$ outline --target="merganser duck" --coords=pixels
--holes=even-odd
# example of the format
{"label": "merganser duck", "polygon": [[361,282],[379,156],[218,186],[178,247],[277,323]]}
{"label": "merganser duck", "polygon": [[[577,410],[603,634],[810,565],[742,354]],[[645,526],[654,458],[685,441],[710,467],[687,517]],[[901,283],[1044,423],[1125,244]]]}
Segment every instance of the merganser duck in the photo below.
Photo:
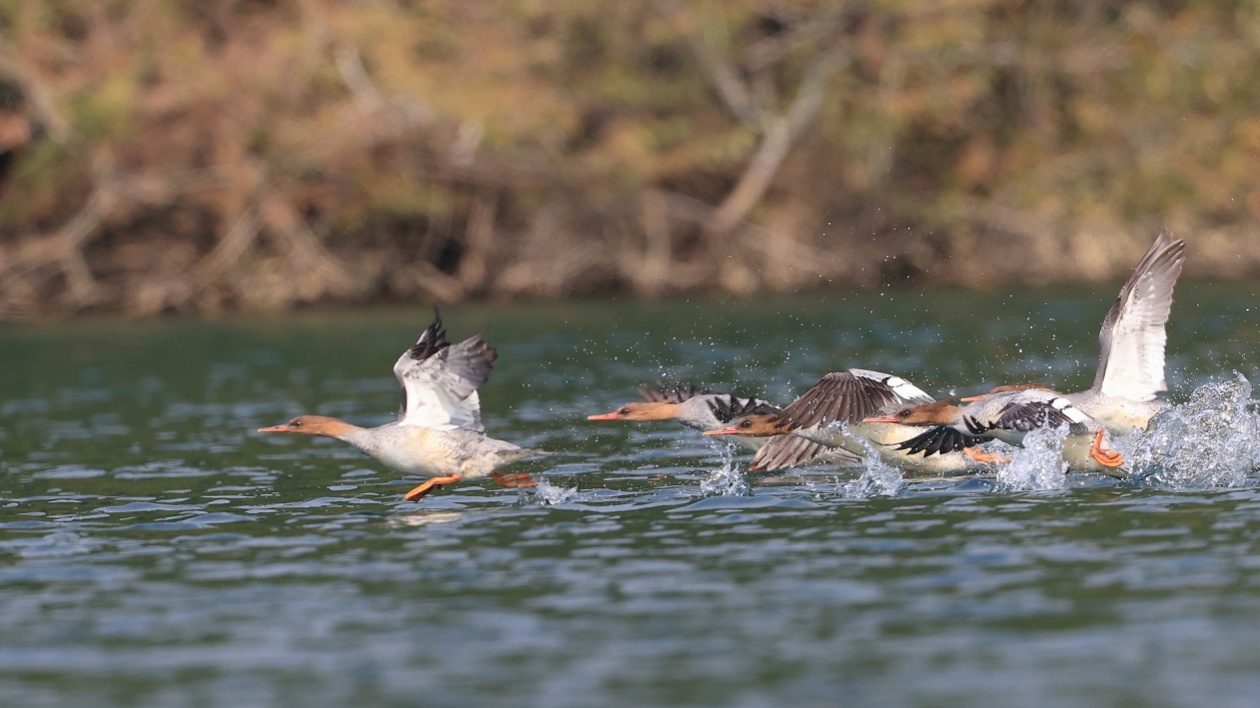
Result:
{"label": "merganser duck", "polygon": [[[964,450],[989,439],[997,439],[1017,447],[1031,430],[1068,426],[1068,438],[1064,445],[1063,457],[1070,467],[1119,475],[1124,462],[1123,454],[1101,448],[1105,430],[1102,423],[1086,414],[1061,395],[1041,388],[1024,388],[991,393],[961,408],[950,400],[903,407],[889,415],[866,418],[867,423],[894,423],[906,426],[930,427],[925,433],[902,441],[896,448],[912,453],[922,452],[925,456]],[[1082,447],[1083,440],[1093,439],[1087,450]]]}
{"label": "merganser duck", "polygon": [[439,486],[488,476],[504,487],[531,487],[537,484],[528,474],[502,474],[496,470],[520,459],[551,454],[485,436],[477,389],[488,380],[497,352],[478,334],[454,345],[448,344],[440,315],[435,307],[435,317],[414,345],[404,352],[392,369],[401,387],[402,400],[397,420],[376,427],[362,428],[329,416],[301,415],[284,424],[257,430],[264,433],[294,433],[332,437],[349,443],[396,471],[430,478],[403,496],[408,502],[420,498]]}
{"label": "merganser duck", "polygon": [[[639,422],[674,421],[703,433],[724,428],[743,416],[779,413],[780,407],[762,399],[740,397],[727,393],[717,393],[693,385],[679,384],[668,386],[659,383],[655,386],[641,385],[638,390],[645,401],[627,403],[609,413],[590,415],[586,419],[593,421],[628,421]],[[802,440],[791,449],[792,464],[803,464],[822,456],[834,463],[854,464],[860,459],[841,451],[829,451],[827,446]],[[738,438],[738,442],[754,450],[759,449],[768,441],[764,438],[749,436]]]}
{"label": "merganser duck", "polygon": [[919,431],[899,425],[866,422],[868,418],[893,406],[929,403],[932,397],[905,379],[894,375],[862,369],[848,370],[830,373],[777,414],[757,414],[745,416],[728,427],[707,432],[706,435],[779,436],[760,448],[750,464],[750,470],[772,470],[794,465],[794,449],[801,444],[795,439],[803,439],[845,451],[856,456],[864,455],[872,442],[884,461],[915,473],[938,474],[956,474],[976,469],[983,460],[973,459],[962,453],[930,456],[900,450],[893,446]]}
{"label": "merganser duck", "polygon": [[[1130,275],[1104,320],[1099,333],[1100,357],[1093,386],[1086,391],[1058,394],[1072,403],[1081,411],[1104,424],[1110,433],[1119,434],[1134,428],[1145,429],[1153,415],[1169,404],[1157,398],[1158,393],[1166,390],[1165,369],[1166,323],[1169,318],[1175,284],[1181,273],[1185,258],[1185,243],[1166,230],[1159,235]],[[1029,389],[1054,390],[1043,383],[998,386],[987,394],[963,398],[963,402],[978,401],[990,394]]]}
{"label": "merganser duck", "polygon": [[715,393],[707,389],[685,384],[664,385],[659,383],[655,386],[645,385],[638,388],[644,401],[627,403],[608,413],[588,415],[587,419],[593,421],[625,421],[640,422],[673,421],[702,432],[723,427],[742,415],[779,412],[779,407],[762,399],[740,397],[730,394]]}

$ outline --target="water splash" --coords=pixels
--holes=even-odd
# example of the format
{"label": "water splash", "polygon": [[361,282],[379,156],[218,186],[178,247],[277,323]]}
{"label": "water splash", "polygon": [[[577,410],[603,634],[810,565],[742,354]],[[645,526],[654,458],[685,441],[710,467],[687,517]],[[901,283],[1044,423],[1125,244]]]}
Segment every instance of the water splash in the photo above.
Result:
{"label": "water splash", "polygon": [[1167,408],[1153,418],[1145,433],[1139,435],[1131,455],[1135,477],[1177,489],[1195,489],[1215,487],[1235,487],[1244,485],[1260,454],[1260,416],[1249,410],[1252,386],[1244,376],[1236,372],[1233,379],[1197,387],[1187,402]]}
{"label": "water splash", "polygon": [[701,496],[752,496],[752,486],[744,479],[736,458],[736,447],[732,445],[717,446],[718,455],[722,458],[722,466],[715,470],[705,479],[701,481]]}
{"label": "water splash", "polygon": [[706,497],[715,496],[753,496],[751,487],[738,468],[735,458],[735,453],[728,445],[721,453],[721,466],[700,483],[701,494]]}
{"label": "water splash", "polygon": [[895,496],[903,487],[905,478],[904,471],[883,461],[879,454],[870,443],[867,443],[867,450],[861,475],[857,478],[846,483],[841,487],[845,498],[864,499],[876,496]]}
{"label": "water splash", "polygon": [[565,487],[554,485],[544,477],[538,477],[535,489],[535,498],[538,503],[544,505],[557,505],[571,501],[578,496],[578,487]]}
{"label": "water splash", "polygon": [[1068,433],[1067,425],[1056,428],[1042,428],[1031,431],[1025,436],[1022,448],[1011,448],[1011,463],[1000,468],[997,474],[997,489],[1001,491],[1027,491],[1061,489],[1066,486],[1067,465],[1061,452]]}

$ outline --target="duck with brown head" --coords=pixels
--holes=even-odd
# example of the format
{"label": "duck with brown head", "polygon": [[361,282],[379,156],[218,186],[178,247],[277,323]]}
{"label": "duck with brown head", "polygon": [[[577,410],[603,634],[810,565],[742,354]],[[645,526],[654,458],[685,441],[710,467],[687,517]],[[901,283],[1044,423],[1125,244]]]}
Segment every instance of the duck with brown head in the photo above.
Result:
{"label": "duck with brown head", "polygon": [[860,459],[873,448],[883,461],[901,468],[910,474],[953,475],[969,473],[982,468],[978,462],[961,453],[936,456],[917,455],[896,449],[891,445],[917,432],[904,426],[866,423],[864,419],[891,407],[911,403],[931,403],[931,396],[901,377],[862,368],[830,373],[777,414],[744,417],[726,428],[706,433],[706,435],[773,436],[753,457],[749,470],[773,470],[794,465],[794,451],[802,444],[821,444]]}
{"label": "duck with brown head", "polygon": [[402,390],[402,404],[397,420],[368,429],[326,416],[302,415],[280,425],[258,429],[263,433],[291,433],[329,437],[348,442],[397,472],[427,477],[427,481],[408,492],[404,498],[409,501],[419,498],[440,486],[489,476],[503,487],[530,487],[536,484],[528,474],[504,474],[497,470],[520,459],[550,454],[486,436],[481,422],[478,389],[488,378],[498,353],[478,334],[452,346],[446,339],[440,315],[435,309],[434,321],[426,328],[415,345],[404,351],[393,368]]}
{"label": "duck with brown head", "polygon": [[[598,421],[651,422],[674,421],[705,434],[728,426],[740,417],[769,415],[780,412],[780,407],[761,399],[740,397],[727,393],[716,393],[693,385],[677,384],[670,386],[658,383],[654,386],[641,386],[639,390],[645,401],[624,404],[612,412],[587,416],[587,420]],[[851,465],[860,461],[856,457],[842,450],[831,450],[823,445],[802,440],[794,451],[793,465],[803,464],[819,458],[825,463]],[[733,439],[742,445],[756,451],[766,442],[766,437],[742,436]]]}
{"label": "duck with brown head", "polygon": [[[1074,406],[1070,401],[1056,393],[1037,386],[1012,386],[1006,390],[977,397],[966,406],[957,406],[952,400],[903,407],[887,415],[867,418],[866,423],[880,423],[928,429],[920,434],[903,439],[895,447],[908,453],[928,456],[962,451],[974,457],[978,454],[970,449],[990,439],[997,439],[1017,447],[1031,430],[1067,426],[1069,442],[1064,445],[1064,458],[1072,468],[1121,475],[1124,457],[1118,452],[1102,449],[1105,426]],[[1078,442],[1085,438],[1093,438],[1087,449]]]}
{"label": "duck with brown head", "polygon": [[[1100,355],[1093,385],[1085,391],[1058,394],[1117,435],[1135,428],[1145,429],[1154,414],[1166,407],[1168,403],[1158,399],[1158,394],[1166,390],[1165,370],[1166,324],[1170,315],[1174,289],[1185,262],[1185,241],[1174,238],[1171,232],[1163,231],[1152,244],[1134,269],[1105,317],[1099,332]],[[964,398],[964,402],[977,401],[992,394],[1031,389],[1054,390],[1042,383],[997,386],[986,394]]]}

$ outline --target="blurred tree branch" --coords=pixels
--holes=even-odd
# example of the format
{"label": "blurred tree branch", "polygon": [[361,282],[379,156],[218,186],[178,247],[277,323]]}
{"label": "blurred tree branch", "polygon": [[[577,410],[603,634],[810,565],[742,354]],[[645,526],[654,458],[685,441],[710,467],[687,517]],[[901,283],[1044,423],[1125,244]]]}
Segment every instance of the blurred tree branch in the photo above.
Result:
{"label": "blurred tree branch", "polygon": [[654,296],[699,289],[741,291],[915,282],[978,284],[1114,277],[1161,227],[1212,240],[1195,265],[1224,277],[1260,271],[1260,127],[1253,115],[1260,93],[1260,10],[1254,3],[1101,4],[972,2],[948,4],[737,0],[629,0],[612,8],[575,0],[500,5],[288,0],[273,3],[181,4],[145,0],[131,3],[69,3],[50,13],[16,3],[0,17],[0,318],[54,316],[95,309],[136,314],[282,308],[327,301],[550,297],[624,290]]}

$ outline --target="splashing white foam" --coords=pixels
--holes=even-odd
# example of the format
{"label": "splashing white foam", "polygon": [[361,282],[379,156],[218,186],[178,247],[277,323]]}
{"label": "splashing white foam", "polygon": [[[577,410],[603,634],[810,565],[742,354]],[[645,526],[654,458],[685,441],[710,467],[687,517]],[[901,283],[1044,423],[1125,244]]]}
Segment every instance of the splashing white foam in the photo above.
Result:
{"label": "splashing white foam", "polygon": [[1152,419],[1146,432],[1138,436],[1132,454],[1132,467],[1137,477],[1176,489],[1194,489],[1225,486],[1230,487],[1244,485],[1249,474],[1260,460],[1260,416],[1248,409],[1252,387],[1245,377],[1236,372],[1233,379],[1198,387],[1187,402],[1164,409]]}
{"label": "splashing white foam", "polygon": [[894,496],[899,492],[904,484],[905,476],[902,470],[885,462],[871,444],[867,443],[867,447],[862,474],[857,478],[844,484],[842,490],[846,498],[863,499],[881,495]]}
{"label": "splashing white foam", "polygon": [[536,477],[537,485],[535,489],[535,497],[538,503],[545,505],[556,505],[570,501],[577,496],[578,490],[577,486],[570,488],[553,485],[546,478]]}
{"label": "splashing white foam", "polygon": [[1042,428],[1031,431],[1023,438],[1023,448],[1011,448],[1012,455],[1010,464],[1001,467],[997,474],[997,488],[1006,491],[1026,491],[1060,489],[1066,486],[1067,465],[1062,454],[1063,445],[1068,433],[1067,425],[1056,428]]}
{"label": "splashing white foam", "polygon": [[700,487],[701,494],[706,497],[713,496],[752,496],[752,488],[734,463],[725,459],[719,469],[713,471],[710,476],[701,482]]}

